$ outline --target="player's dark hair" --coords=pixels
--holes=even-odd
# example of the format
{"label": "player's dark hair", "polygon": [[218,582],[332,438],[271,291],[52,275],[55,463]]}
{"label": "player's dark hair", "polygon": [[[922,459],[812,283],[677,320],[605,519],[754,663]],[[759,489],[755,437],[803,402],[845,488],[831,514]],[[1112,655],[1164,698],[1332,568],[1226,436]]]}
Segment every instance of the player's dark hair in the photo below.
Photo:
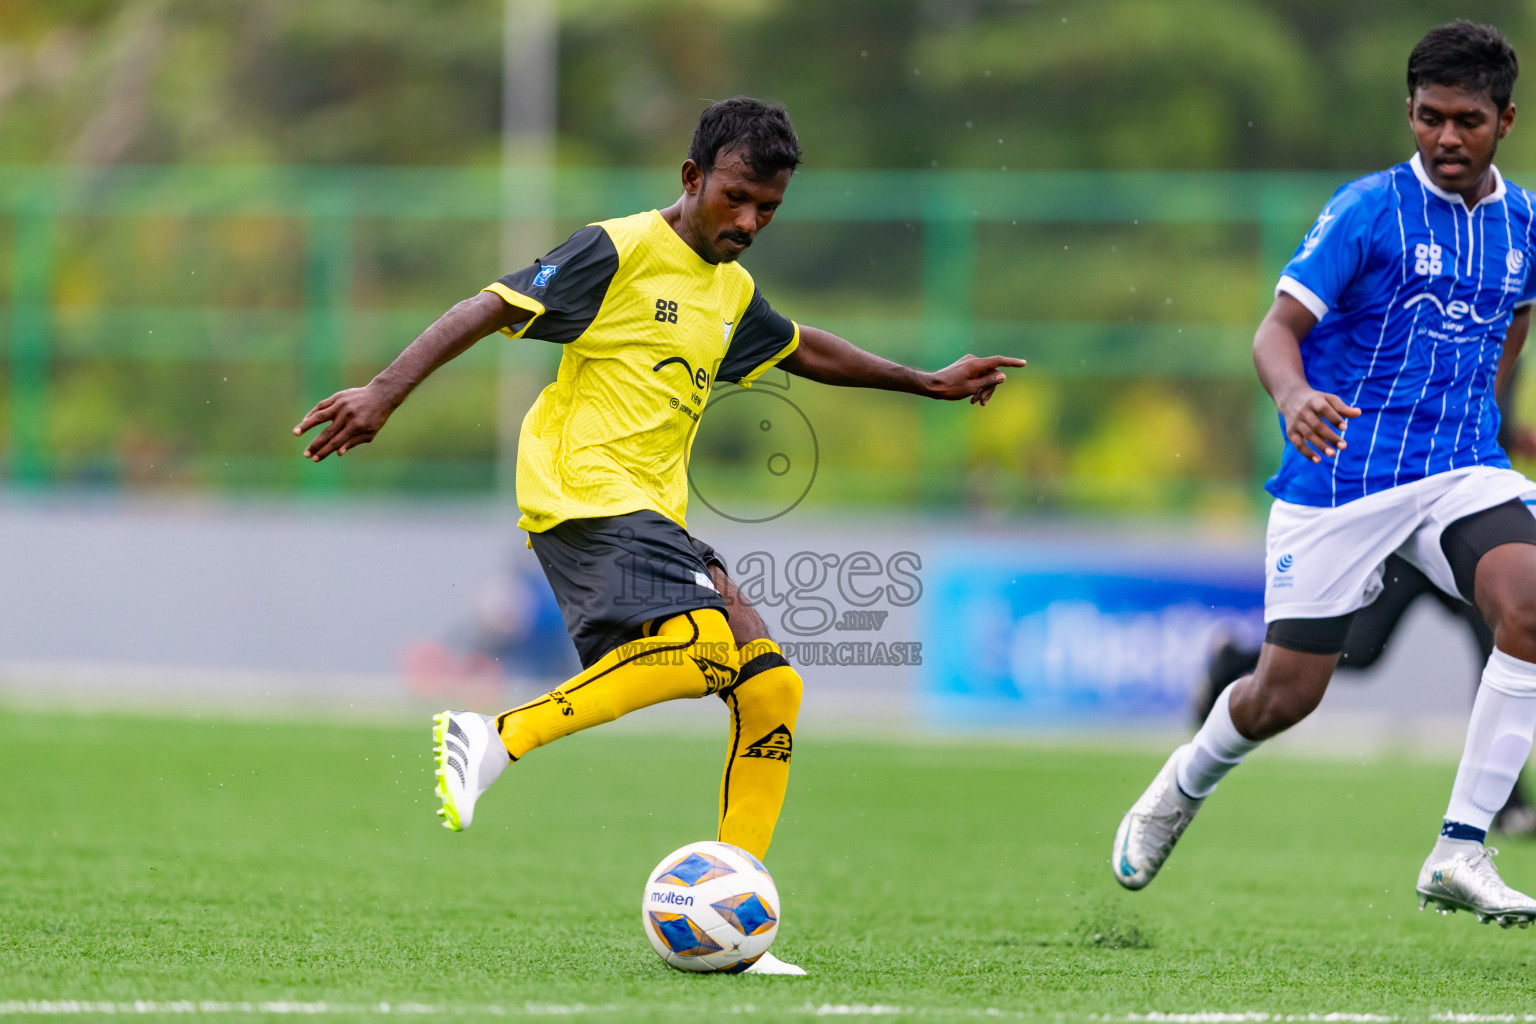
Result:
{"label": "player's dark hair", "polygon": [[782,104],[769,104],[745,95],[713,103],[702,112],[687,155],[707,176],[714,168],[721,153],[741,146],[743,156],[755,179],[765,180],[784,170],[795,171],[801,160],[800,146],[786,110]]}
{"label": "player's dark hair", "polygon": [[1509,106],[1513,86],[1518,74],[1518,61],[1513,49],[1496,28],[1462,19],[1434,28],[1415,46],[1408,60],[1407,81],[1410,98],[1420,85],[1441,85],[1472,93],[1485,92],[1501,112]]}

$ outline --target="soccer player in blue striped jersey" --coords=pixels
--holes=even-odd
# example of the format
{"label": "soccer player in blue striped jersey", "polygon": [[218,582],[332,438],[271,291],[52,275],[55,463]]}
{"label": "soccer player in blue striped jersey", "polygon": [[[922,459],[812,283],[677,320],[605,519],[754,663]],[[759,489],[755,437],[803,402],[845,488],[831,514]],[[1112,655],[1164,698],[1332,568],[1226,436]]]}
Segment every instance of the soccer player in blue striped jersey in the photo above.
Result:
{"label": "soccer player in blue striped jersey", "polygon": [[1347,184],[1332,197],[1282,273],[1272,307],[1256,332],[1253,350],[1259,378],[1275,401],[1288,446],[1268,489],[1274,497],[1267,537],[1264,647],[1254,672],[1222,693],[1193,741],[1177,750],[1120,824],[1111,860],[1117,882],[1133,890],[1149,884],[1217,782],[1263,741],[1300,721],[1317,706],[1337,665],[1351,619],[1382,590],[1382,563],[1395,552],[1418,568],[1439,588],[1475,604],[1495,634],[1440,836],[1418,875],[1420,906],[1467,910],[1506,926],[1536,921],[1536,901],[1503,882],[1484,837],[1530,752],[1536,727],[1536,521],[1520,499],[1534,484],[1513,470],[1499,443],[1495,385],[1519,357],[1536,293],[1536,203],[1530,193],[1505,181],[1492,162],[1499,142],[1514,126],[1515,53],[1495,28],[1459,21],[1428,32],[1409,57],[1407,112],[1418,150],[1408,162]]}

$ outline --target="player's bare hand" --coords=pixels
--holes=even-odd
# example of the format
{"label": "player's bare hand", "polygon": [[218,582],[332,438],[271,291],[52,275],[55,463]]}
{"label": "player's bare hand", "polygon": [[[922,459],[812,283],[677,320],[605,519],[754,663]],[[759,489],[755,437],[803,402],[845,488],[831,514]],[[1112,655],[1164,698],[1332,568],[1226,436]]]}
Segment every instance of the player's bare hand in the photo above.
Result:
{"label": "player's bare hand", "polygon": [[1305,388],[1282,403],[1280,410],[1285,419],[1287,439],[1305,456],[1314,463],[1320,463],[1324,457],[1331,458],[1348,446],[1343,437],[1346,421],[1361,416],[1361,410],[1351,406],[1336,395]]}
{"label": "player's bare hand", "polygon": [[1001,356],[979,357],[968,354],[935,374],[928,390],[929,397],[944,400],[968,399],[973,404],[986,405],[995,390],[1007,377],[1001,367],[1024,367],[1026,360],[1013,357]]}
{"label": "player's bare hand", "polygon": [[342,456],[350,449],[372,441],[399,403],[376,384],[341,391],[318,403],[293,429],[294,435],[302,435],[320,424],[330,424],[305,447],[303,456],[317,463],[333,453]]}

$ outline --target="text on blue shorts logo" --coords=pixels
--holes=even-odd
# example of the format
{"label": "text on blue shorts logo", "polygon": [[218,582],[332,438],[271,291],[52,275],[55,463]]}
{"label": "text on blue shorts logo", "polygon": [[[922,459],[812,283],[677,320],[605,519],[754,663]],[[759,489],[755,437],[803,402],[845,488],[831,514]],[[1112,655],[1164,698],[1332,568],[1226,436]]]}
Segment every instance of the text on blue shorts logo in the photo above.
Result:
{"label": "text on blue shorts logo", "polygon": [[542,264],[541,268],[532,281],[534,287],[542,287],[547,286],[558,270],[560,265],[554,264]]}
{"label": "text on blue shorts logo", "polygon": [[1278,573],[1283,574],[1289,573],[1293,566],[1294,562],[1292,554],[1288,553],[1281,556],[1277,561],[1275,566]]}

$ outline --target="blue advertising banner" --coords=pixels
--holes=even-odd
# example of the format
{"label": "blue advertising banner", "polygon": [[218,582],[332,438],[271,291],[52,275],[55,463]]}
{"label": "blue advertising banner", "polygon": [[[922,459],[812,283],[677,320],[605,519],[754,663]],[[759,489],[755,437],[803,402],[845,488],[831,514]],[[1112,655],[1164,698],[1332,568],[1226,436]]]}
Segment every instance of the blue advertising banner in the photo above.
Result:
{"label": "blue advertising banner", "polygon": [[1070,725],[1119,720],[1176,719],[1185,714],[1210,649],[1222,635],[1256,644],[1262,637],[1263,552],[1218,554],[1205,550],[1175,551],[1165,544],[1113,546],[1084,545],[1000,548],[988,545],[962,545],[946,550],[928,566],[928,595],[922,606],[925,643],[920,701],[929,721],[960,725]]}

